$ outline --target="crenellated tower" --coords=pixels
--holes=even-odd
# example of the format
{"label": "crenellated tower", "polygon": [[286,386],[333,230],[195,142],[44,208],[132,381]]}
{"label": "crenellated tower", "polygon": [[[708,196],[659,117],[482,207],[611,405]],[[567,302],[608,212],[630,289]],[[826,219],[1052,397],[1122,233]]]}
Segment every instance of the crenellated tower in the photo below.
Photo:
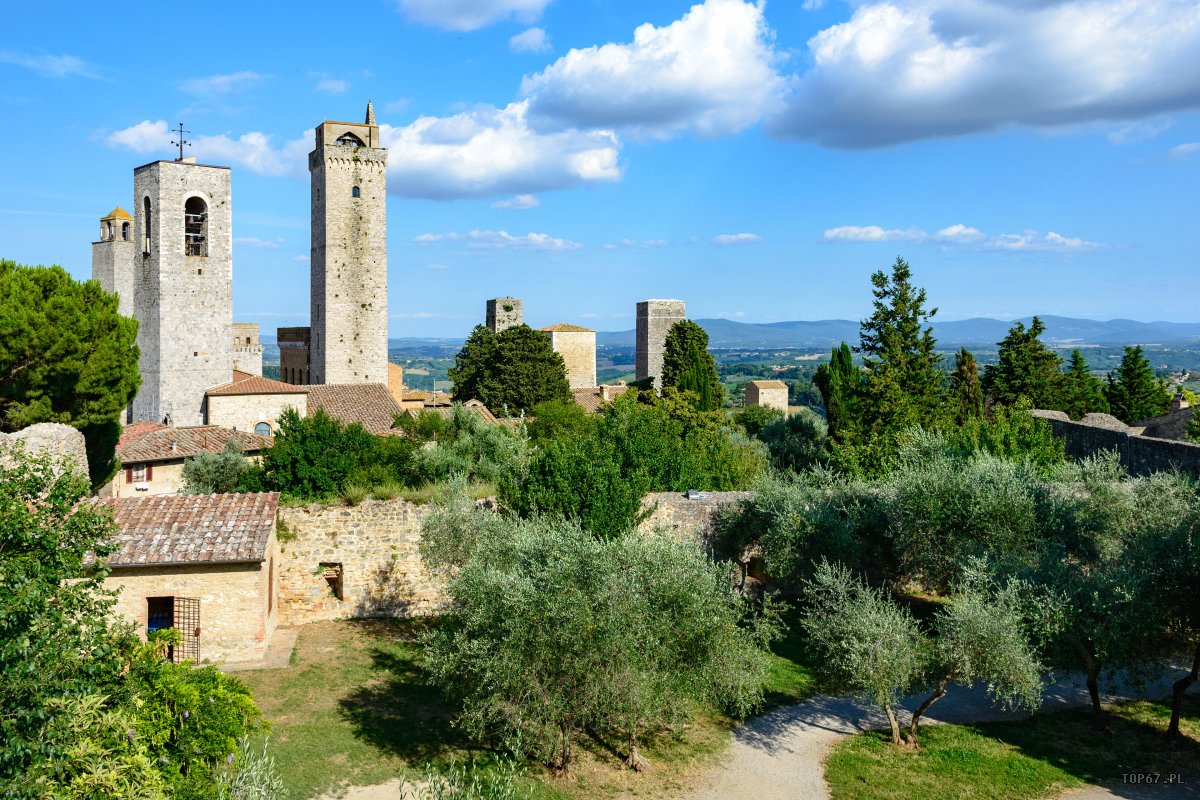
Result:
{"label": "crenellated tower", "polygon": [[311,184],[311,323],[309,359],[309,382],[316,384],[387,382],[386,149],[382,147],[372,105],[368,103],[364,123],[326,121],[316,127],[315,150],[308,155]]}

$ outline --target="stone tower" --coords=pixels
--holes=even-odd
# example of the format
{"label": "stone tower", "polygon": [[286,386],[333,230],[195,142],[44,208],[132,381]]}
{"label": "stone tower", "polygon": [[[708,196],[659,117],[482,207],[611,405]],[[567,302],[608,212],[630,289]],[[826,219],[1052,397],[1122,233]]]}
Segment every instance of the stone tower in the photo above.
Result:
{"label": "stone tower", "polygon": [[310,382],[314,384],[387,383],[387,355],[386,150],[382,147],[372,105],[368,102],[365,123],[326,121],[316,127],[316,144],[308,159],[311,178],[311,304]]}
{"label": "stone tower", "polygon": [[264,349],[259,337],[259,325],[255,323],[236,323],[232,323],[233,369],[259,376],[262,376],[262,358]]}
{"label": "stone tower", "polygon": [[635,359],[636,379],[640,381],[652,376],[654,380],[653,385],[656,390],[662,389],[662,370],[666,336],[673,324],[686,318],[685,302],[681,300],[663,300],[653,299],[636,303],[636,348]]}
{"label": "stone tower", "polygon": [[523,302],[519,299],[511,297],[503,297],[488,300],[486,304],[486,326],[494,333],[498,333],[510,327],[514,327],[523,324]]}
{"label": "stone tower", "polygon": [[92,278],[98,281],[106,291],[118,293],[118,312],[124,316],[134,316],[134,282],[135,250],[133,226],[135,221],[128,212],[118,206],[100,220],[100,240],[92,244]]}
{"label": "stone tower", "polygon": [[570,389],[592,388],[596,387],[596,332],[592,329],[567,323],[560,323],[539,329],[550,335],[552,348],[563,357]]}
{"label": "stone tower", "polygon": [[134,227],[133,312],[139,322],[138,339],[142,384],[133,404],[132,419],[165,422],[174,425],[203,425],[205,389],[230,382],[232,371],[232,278],[231,185],[229,168],[197,164],[193,158],[174,161],[157,161],[134,169],[135,223]]}

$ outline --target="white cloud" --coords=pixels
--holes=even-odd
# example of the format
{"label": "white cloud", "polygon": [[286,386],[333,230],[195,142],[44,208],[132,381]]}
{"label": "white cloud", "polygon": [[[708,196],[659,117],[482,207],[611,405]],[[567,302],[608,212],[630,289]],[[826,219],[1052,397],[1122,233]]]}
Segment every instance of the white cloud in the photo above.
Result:
{"label": "white cloud", "polygon": [[969,243],[978,241],[986,237],[986,234],[976,228],[959,224],[955,224],[941,229],[934,235],[934,239],[959,243]]}
{"label": "white cloud", "polygon": [[425,266],[429,269],[444,270],[449,268],[448,265],[439,263],[430,263]]}
{"label": "white cloud", "polygon": [[722,234],[717,236],[712,240],[714,244],[723,245],[727,245],[751,243],[756,243],[761,241],[761,236],[751,233],[737,233],[735,234]]}
{"label": "white cloud", "polygon": [[[255,173],[275,176],[303,174],[306,170],[306,156],[312,145],[312,133],[308,132],[298,138],[285,142],[280,149],[275,148],[269,135],[256,131],[243,134],[235,139],[227,135],[193,137],[193,147],[189,152],[202,162],[245,167]],[[145,120],[128,128],[114,132],[105,139],[110,147],[126,149],[139,153],[166,152],[170,146],[171,134],[164,120],[154,121]]]}
{"label": "white cloud", "polygon": [[501,209],[511,209],[524,210],[538,207],[541,203],[536,196],[529,194],[521,194],[502,200],[491,203],[491,207]]}
{"label": "white cloud", "polygon": [[1083,240],[1079,238],[1065,237],[1053,231],[1048,232],[1043,235],[1035,231],[1026,231],[1020,234],[1003,234],[995,237],[986,243],[987,248],[1014,251],[1073,251],[1093,249],[1100,247],[1098,243]]}
{"label": "white cloud", "polygon": [[1178,145],[1171,148],[1168,153],[1171,158],[1180,159],[1186,158],[1197,152],[1200,152],[1200,142],[1192,142]]}
{"label": "white cloud", "polygon": [[344,94],[350,87],[349,83],[345,80],[330,78],[322,78],[314,85],[314,91],[334,95]]}
{"label": "white cloud", "polygon": [[543,53],[548,52],[553,48],[546,31],[539,27],[531,27],[509,38],[509,49],[515,53]]}
{"label": "white cloud", "polygon": [[278,249],[283,241],[282,239],[273,240],[265,240],[255,237],[234,237],[232,241],[235,246],[243,246],[255,248]]}
{"label": "white cloud", "polygon": [[310,256],[306,255],[298,255],[293,257],[292,261],[303,262],[310,262]]}
{"label": "white cloud", "polygon": [[606,250],[614,250],[624,248],[634,248],[649,249],[663,247],[669,244],[668,240],[661,239],[641,240],[637,240],[629,238],[623,238],[617,243],[607,243],[601,246]]}
{"label": "white cloud", "polygon": [[601,315],[593,312],[587,312],[580,314],[580,318],[589,319],[596,319],[601,318]]}
{"label": "white cloud", "polygon": [[400,10],[411,20],[449,30],[464,31],[474,30],[502,20],[513,19],[522,22],[531,22],[539,17],[551,0],[396,0]]}
{"label": "white cloud", "polygon": [[179,84],[179,88],[186,93],[201,97],[226,94],[248,88],[260,84],[264,79],[264,75],[251,71],[241,71],[229,74],[186,79]]}
{"label": "white cloud", "polygon": [[400,312],[395,314],[389,315],[389,319],[426,319],[433,318],[441,315],[435,315],[434,313],[425,311],[418,311],[416,312]]}
{"label": "white cloud", "polygon": [[1200,106],[1200,70],[1180,66],[1200,63],[1200,4],[1187,0],[877,0],[856,5],[850,20],[821,31],[807,42],[812,67],[790,81],[785,111],[770,122],[770,130],[782,136],[815,140],[837,147],[876,147],[931,137],[995,130],[1010,126],[1045,127],[1141,119]]}
{"label": "white cloud", "polygon": [[828,241],[857,242],[915,241],[921,241],[927,238],[928,233],[914,228],[902,229],[885,229],[879,226],[871,225],[867,226],[841,226],[825,230],[822,237]]}
{"label": "white cloud", "polygon": [[763,5],[733,0],[710,0],[692,7],[682,18],[660,28],[646,23],[635,29],[633,42],[573,49],[541,72],[523,79],[521,93],[531,101],[530,114],[542,125],[615,128],[650,137],[666,138],[686,131],[712,137],[736,132],[756,123],[775,102],[783,83],[773,64],[778,60],[772,46],[773,36],[763,17]]}
{"label": "white cloud", "polygon": [[532,130],[526,120],[527,102],[518,102],[502,108],[482,106],[448,117],[421,117],[405,127],[380,126],[384,143],[389,149],[389,190],[400,195],[437,199],[536,193],[598,181],[616,181],[622,176],[618,158],[621,143],[613,132],[600,130],[541,133]]}
{"label": "white cloud", "polygon": [[443,242],[465,242],[469,248],[488,249],[522,248],[540,250],[573,250],[582,247],[580,243],[550,236],[544,233],[530,233],[522,236],[509,234],[505,231],[472,230],[466,233],[452,232],[441,234],[426,233],[415,237],[413,241],[420,244],[427,244]]}
{"label": "white cloud", "polygon": [[87,62],[73,55],[55,55],[42,52],[32,53],[19,52],[0,48],[0,62],[20,66],[31,70],[46,77],[58,78],[76,75],[81,77],[94,78],[99,77]]}
{"label": "white cloud", "polygon": [[722,311],[717,313],[716,317],[729,319],[738,318],[742,318],[746,316],[745,311],[736,311],[732,312],[728,311]]}

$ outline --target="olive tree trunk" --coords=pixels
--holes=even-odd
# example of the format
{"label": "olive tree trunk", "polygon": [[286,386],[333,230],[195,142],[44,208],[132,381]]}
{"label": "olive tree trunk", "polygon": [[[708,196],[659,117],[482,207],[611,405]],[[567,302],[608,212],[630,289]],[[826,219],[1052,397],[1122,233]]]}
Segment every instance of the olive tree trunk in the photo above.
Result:
{"label": "olive tree trunk", "polygon": [[908,737],[908,744],[914,748],[919,746],[918,735],[919,721],[932,705],[945,695],[950,675],[941,680],[935,689],[913,713],[910,722]]}

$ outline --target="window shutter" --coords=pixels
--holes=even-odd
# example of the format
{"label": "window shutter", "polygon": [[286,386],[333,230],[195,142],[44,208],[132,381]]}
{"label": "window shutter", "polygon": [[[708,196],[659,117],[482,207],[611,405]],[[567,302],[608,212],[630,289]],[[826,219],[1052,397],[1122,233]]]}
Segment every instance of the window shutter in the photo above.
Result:
{"label": "window shutter", "polygon": [[153,477],[153,468],[152,464],[146,464],[146,473],[145,478],[147,482],[151,481]]}
{"label": "window shutter", "polygon": [[132,466],[125,466],[125,481],[127,484],[132,483],[133,479],[132,474],[133,473]]}

